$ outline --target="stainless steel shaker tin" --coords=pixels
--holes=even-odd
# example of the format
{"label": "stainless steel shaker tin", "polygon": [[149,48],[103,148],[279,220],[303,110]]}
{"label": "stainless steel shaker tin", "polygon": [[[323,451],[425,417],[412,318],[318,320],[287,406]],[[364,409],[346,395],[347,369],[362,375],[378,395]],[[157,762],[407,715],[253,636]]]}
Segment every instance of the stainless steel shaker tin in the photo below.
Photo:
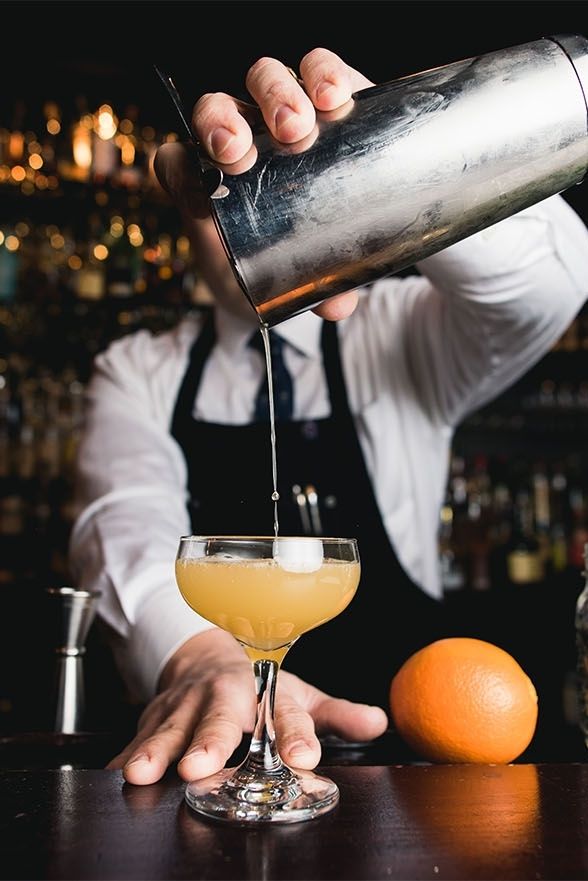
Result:
{"label": "stainless steel shaker tin", "polygon": [[316,136],[306,150],[277,145],[263,126],[253,133],[258,157],[250,171],[237,175],[225,175],[211,198],[211,209],[237,278],[262,322],[270,326],[312,307],[328,297],[394,273],[522,209],[582,181],[588,165],[588,39],[579,35],[550,37],[445,65],[356,92],[345,114],[319,114]]}

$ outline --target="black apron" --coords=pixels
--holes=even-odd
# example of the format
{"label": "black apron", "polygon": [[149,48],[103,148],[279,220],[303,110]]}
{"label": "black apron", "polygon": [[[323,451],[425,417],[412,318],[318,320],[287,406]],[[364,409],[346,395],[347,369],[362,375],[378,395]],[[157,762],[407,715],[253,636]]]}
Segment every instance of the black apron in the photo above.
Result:
{"label": "black apron", "polygon": [[[322,350],[332,414],[326,419],[295,421],[276,425],[279,503],[278,508],[279,532],[283,535],[303,535],[299,509],[293,498],[292,487],[312,485],[317,491],[323,536],[356,537],[359,547],[362,571],[359,589],[348,608],[335,619],[302,636],[285,657],[284,667],[333,695],[378,705],[387,710],[390,679],[403,661],[417,649],[443,634],[444,605],[430,598],[410,580],[399,563],[382,522],[349,406],[341,367],[336,323],[325,321],[322,330]],[[189,366],[180,388],[172,420],[172,433],[184,452],[188,469],[192,531],[196,534],[274,534],[269,422],[235,426],[200,422],[191,417],[203,369],[215,342],[214,318],[211,312],[192,348]]]}

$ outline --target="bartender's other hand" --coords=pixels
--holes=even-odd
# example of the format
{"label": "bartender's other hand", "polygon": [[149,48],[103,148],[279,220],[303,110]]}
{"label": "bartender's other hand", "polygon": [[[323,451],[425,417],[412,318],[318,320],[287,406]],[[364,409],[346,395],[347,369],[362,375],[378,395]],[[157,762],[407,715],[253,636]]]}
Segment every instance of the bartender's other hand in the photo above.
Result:
{"label": "bartender's other hand", "polygon": [[[162,676],[161,691],[141,715],[136,738],[106,766],[111,769],[122,769],[126,781],[135,784],[150,784],[160,779],[171,764],[179,759],[178,772],[185,781],[204,778],[223,768],[245,734],[250,734],[254,727],[256,702],[251,664],[242,649],[229,634],[219,630],[211,630],[194,637],[182,646],[169,661]],[[320,761],[321,749],[317,734],[331,733],[348,740],[371,740],[386,731],[388,721],[383,709],[331,697],[285,671],[281,671],[276,697],[275,714],[276,736],[282,758],[290,765],[304,769],[313,769]]]}

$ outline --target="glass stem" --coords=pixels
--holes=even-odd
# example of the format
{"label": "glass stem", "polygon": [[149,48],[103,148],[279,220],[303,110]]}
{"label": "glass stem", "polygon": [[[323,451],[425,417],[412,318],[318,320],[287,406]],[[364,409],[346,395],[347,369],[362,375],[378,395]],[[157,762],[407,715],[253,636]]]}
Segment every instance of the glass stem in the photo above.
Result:
{"label": "glass stem", "polygon": [[266,774],[281,771],[284,766],[277,750],[273,716],[276,684],[279,667],[277,662],[265,659],[253,661],[257,700],[257,711],[256,722],[250,745],[248,755],[240,769],[254,772],[262,771]]}

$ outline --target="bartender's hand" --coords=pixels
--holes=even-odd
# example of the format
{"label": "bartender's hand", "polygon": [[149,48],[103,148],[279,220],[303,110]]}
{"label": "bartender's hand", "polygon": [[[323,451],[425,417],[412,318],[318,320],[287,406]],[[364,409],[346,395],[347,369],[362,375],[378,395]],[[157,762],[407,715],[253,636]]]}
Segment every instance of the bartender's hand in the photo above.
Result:
{"label": "bartender's hand", "polygon": [[[245,82],[248,92],[261,112],[270,131],[277,140],[290,145],[299,143],[312,136],[316,121],[315,109],[338,112],[349,101],[353,92],[372,85],[370,81],[328,49],[317,48],[308,53],[300,63],[299,82],[283,62],[269,57],[260,58],[248,71]],[[155,170],[160,183],[181,209],[188,227],[199,267],[215,296],[228,278],[222,275],[222,270],[230,269],[208,211],[207,198],[200,188],[194,169],[194,161],[185,145],[169,143],[159,148],[155,160]],[[245,170],[252,164],[252,131],[248,121],[248,106],[225,93],[208,93],[199,99],[193,111],[192,128],[198,140],[216,163],[233,173]],[[327,320],[339,320],[354,311],[358,298],[354,291],[329,298],[313,310]]]}
{"label": "bartender's hand", "polygon": [[[136,784],[150,784],[160,779],[170,765],[179,759],[178,772],[185,781],[200,779],[221,770],[246,733],[251,733],[255,723],[256,701],[251,664],[244,652],[231,635],[218,629],[211,629],[194,637],[182,646],[168,662],[162,675],[160,692],[146,708],[139,721],[137,735],[129,745],[108,764],[109,769],[122,769],[126,781]],[[275,705],[275,730],[281,756],[286,763],[301,769],[313,769],[320,761],[321,749],[317,734],[330,733],[351,741],[370,740],[382,734],[387,728],[387,717],[382,709],[331,697],[282,669],[278,682]]]}

